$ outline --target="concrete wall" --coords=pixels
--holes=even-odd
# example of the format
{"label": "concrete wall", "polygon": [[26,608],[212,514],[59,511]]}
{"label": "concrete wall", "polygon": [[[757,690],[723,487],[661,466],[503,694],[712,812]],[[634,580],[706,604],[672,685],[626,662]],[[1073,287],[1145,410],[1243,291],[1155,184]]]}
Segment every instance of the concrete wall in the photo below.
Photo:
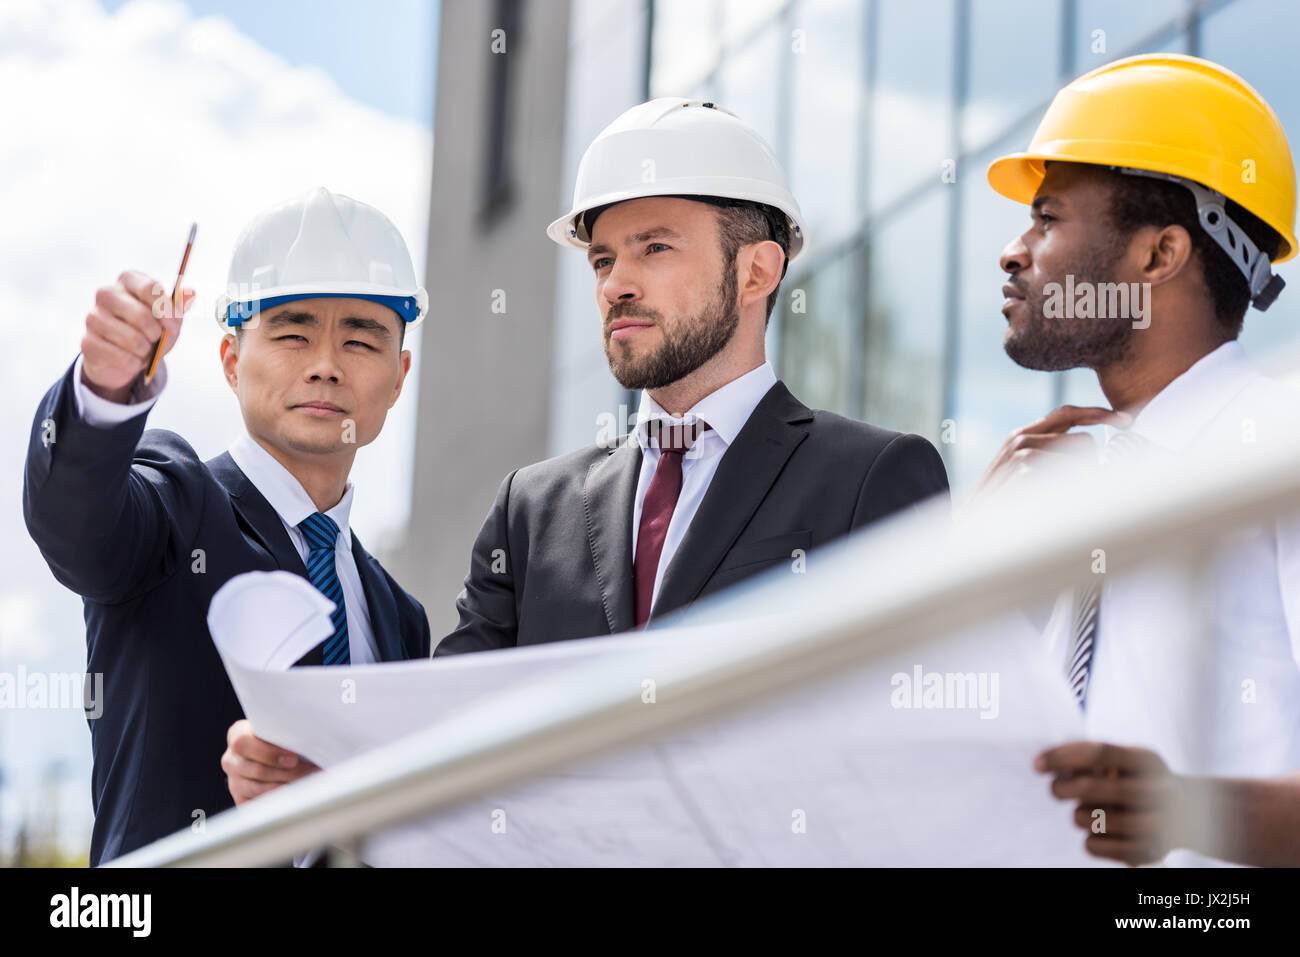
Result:
{"label": "concrete wall", "polygon": [[[407,537],[393,559],[394,575],[426,605],[435,642],[455,625],[454,601],[467,571],[471,546],[503,477],[512,469],[546,457],[552,389],[556,250],[543,231],[557,214],[557,190],[561,174],[569,18],[569,0],[523,3],[519,29],[507,33],[505,54],[491,52],[499,6],[482,0],[442,0],[427,275],[431,311],[423,330],[411,521]],[[511,197],[491,219],[484,216],[494,56],[510,56],[508,115]]]}

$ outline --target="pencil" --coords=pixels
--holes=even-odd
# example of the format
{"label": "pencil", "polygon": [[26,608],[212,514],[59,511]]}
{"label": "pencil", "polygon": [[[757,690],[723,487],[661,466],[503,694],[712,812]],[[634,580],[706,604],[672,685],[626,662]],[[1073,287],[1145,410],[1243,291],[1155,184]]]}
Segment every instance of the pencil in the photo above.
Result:
{"label": "pencil", "polygon": [[[197,223],[193,223],[191,227],[176,281],[171,296],[173,311],[174,315],[179,314],[180,308],[177,298],[181,288],[183,279],[192,247],[194,243],[197,227]],[[158,342],[149,368],[144,380],[145,385],[150,384],[155,375],[158,364],[162,357],[167,340],[167,334],[165,326]]]}

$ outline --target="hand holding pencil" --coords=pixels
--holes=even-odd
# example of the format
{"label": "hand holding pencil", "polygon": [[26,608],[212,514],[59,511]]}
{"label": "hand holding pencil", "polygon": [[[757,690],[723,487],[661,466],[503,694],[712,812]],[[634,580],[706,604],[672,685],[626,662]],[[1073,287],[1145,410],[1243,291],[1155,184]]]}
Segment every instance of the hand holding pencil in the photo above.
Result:
{"label": "hand holding pencil", "polygon": [[98,396],[119,403],[127,403],[138,380],[144,375],[146,384],[151,380],[162,357],[173,348],[179,335],[183,315],[193,303],[195,291],[183,286],[182,279],[196,230],[192,227],[177,280],[170,296],[159,282],[138,271],[124,271],[113,284],[102,287],[97,291],[93,309],[87,314],[82,345],[82,381]]}

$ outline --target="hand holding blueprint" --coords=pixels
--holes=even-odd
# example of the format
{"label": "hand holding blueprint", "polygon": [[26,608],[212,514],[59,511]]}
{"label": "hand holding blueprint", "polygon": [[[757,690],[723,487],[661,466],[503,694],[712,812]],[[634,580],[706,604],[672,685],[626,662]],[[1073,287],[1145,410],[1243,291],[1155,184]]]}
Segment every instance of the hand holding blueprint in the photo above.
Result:
{"label": "hand holding blueprint", "polygon": [[[622,749],[546,773],[369,837],[362,858],[374,865],[676,866],[765,865],[1092,865],[1071,822],[1072,806],[1049,797],[1047,778],[1032,771],[1031,760],[1041,748],[1083,736],[1077,706],[1036,647],[1034,631],[1014,616],[975,630],[880,656],[845,673]],[[561,704],[598,681],[648,708],[656,707],[659,676],[689,658],[754,640],[744,623],[679,628],[428,660],[343,667],[287,668],[329,634],[331,604],[299,575],[256,572],[234,578],[213,598],[208,624],[255,733],[328,769],[364,752],[438,725],[450,735],[468,734],[479,719],[507,720],[540,697]]]}

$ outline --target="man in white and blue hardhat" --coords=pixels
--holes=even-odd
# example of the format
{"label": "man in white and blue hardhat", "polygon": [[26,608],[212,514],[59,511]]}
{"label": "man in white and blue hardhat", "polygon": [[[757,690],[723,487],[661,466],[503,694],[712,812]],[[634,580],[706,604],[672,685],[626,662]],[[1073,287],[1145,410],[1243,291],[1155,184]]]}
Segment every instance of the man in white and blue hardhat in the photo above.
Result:
{"label": "man in white and blue hardhat", "polygon": [[166,384],[165,362],[149,386],[143,380],[161,335],[172,349],[195,293],[186,288],[175,311],[160,283],[131,270],[96,292],[79,355],[37,410],[26,463],[23,509],[29,530],[57,579],[84,598],[89,672],[103,674],[102,713],[92,720],[94,824],[90,862],[95,866],[314,769],[306,758],[273,768],[227,750],[227,738],[254,741],[208,631],[206,616],[212,595],[235,574],[279,568],[304,576],[333,602],[333,632],[299,664],[335,665],[428,657],[431,638],[424,610],[363,547],[348,525],[354,490],[348,478],[357,449],[376,439],[410,369],[404,331],[424,318],[428,305],[401,234],[382,212],[321,188],[258,215],[236,241],[226,294],[217,302],[222,370],[239,403],[246,430],[226,452],[206,462],[175,432],[145,429],[147,414]]}
{"label": "man in white and blue hardhat", "polygon": [[778,380],[764,353],[763,333],[788,263],[806,242],[802,216],[771,148],[752,127],[728,111],[699,100],[664,98],[637,105],[617,118],[594,140],[580,163],[573,207],[547,229],[554,242],[586,251],[598,310],[592,329],[601,333],[611,373],[626,388],[644,389],[635,432],[612,448],[604,441],[516,470],[505,478],[473,548],[465,587],[457,600],[460,624],[437,645],[440,655],[584,638],[637,629],[768,568],[800,565],[804,552],[929,498],[947,495],[947,479],[939,453],[925,440],[805,407]]}
{"label": "man in white and blue hardhat", "polygon": [[217,299],[217,322],[224,327],[238,330],[248,319],[285,303],[306,299],[344,298],[365,300],[388,307],[403,321],[398,327],[399,336],[422,321],[428,309],[427,292],[417,283],[405,242],[394,224],[383,213],[354,199],[319,188],[304,196],[265,211],[249,224],[239,238],[231,262],[227,295]]}

